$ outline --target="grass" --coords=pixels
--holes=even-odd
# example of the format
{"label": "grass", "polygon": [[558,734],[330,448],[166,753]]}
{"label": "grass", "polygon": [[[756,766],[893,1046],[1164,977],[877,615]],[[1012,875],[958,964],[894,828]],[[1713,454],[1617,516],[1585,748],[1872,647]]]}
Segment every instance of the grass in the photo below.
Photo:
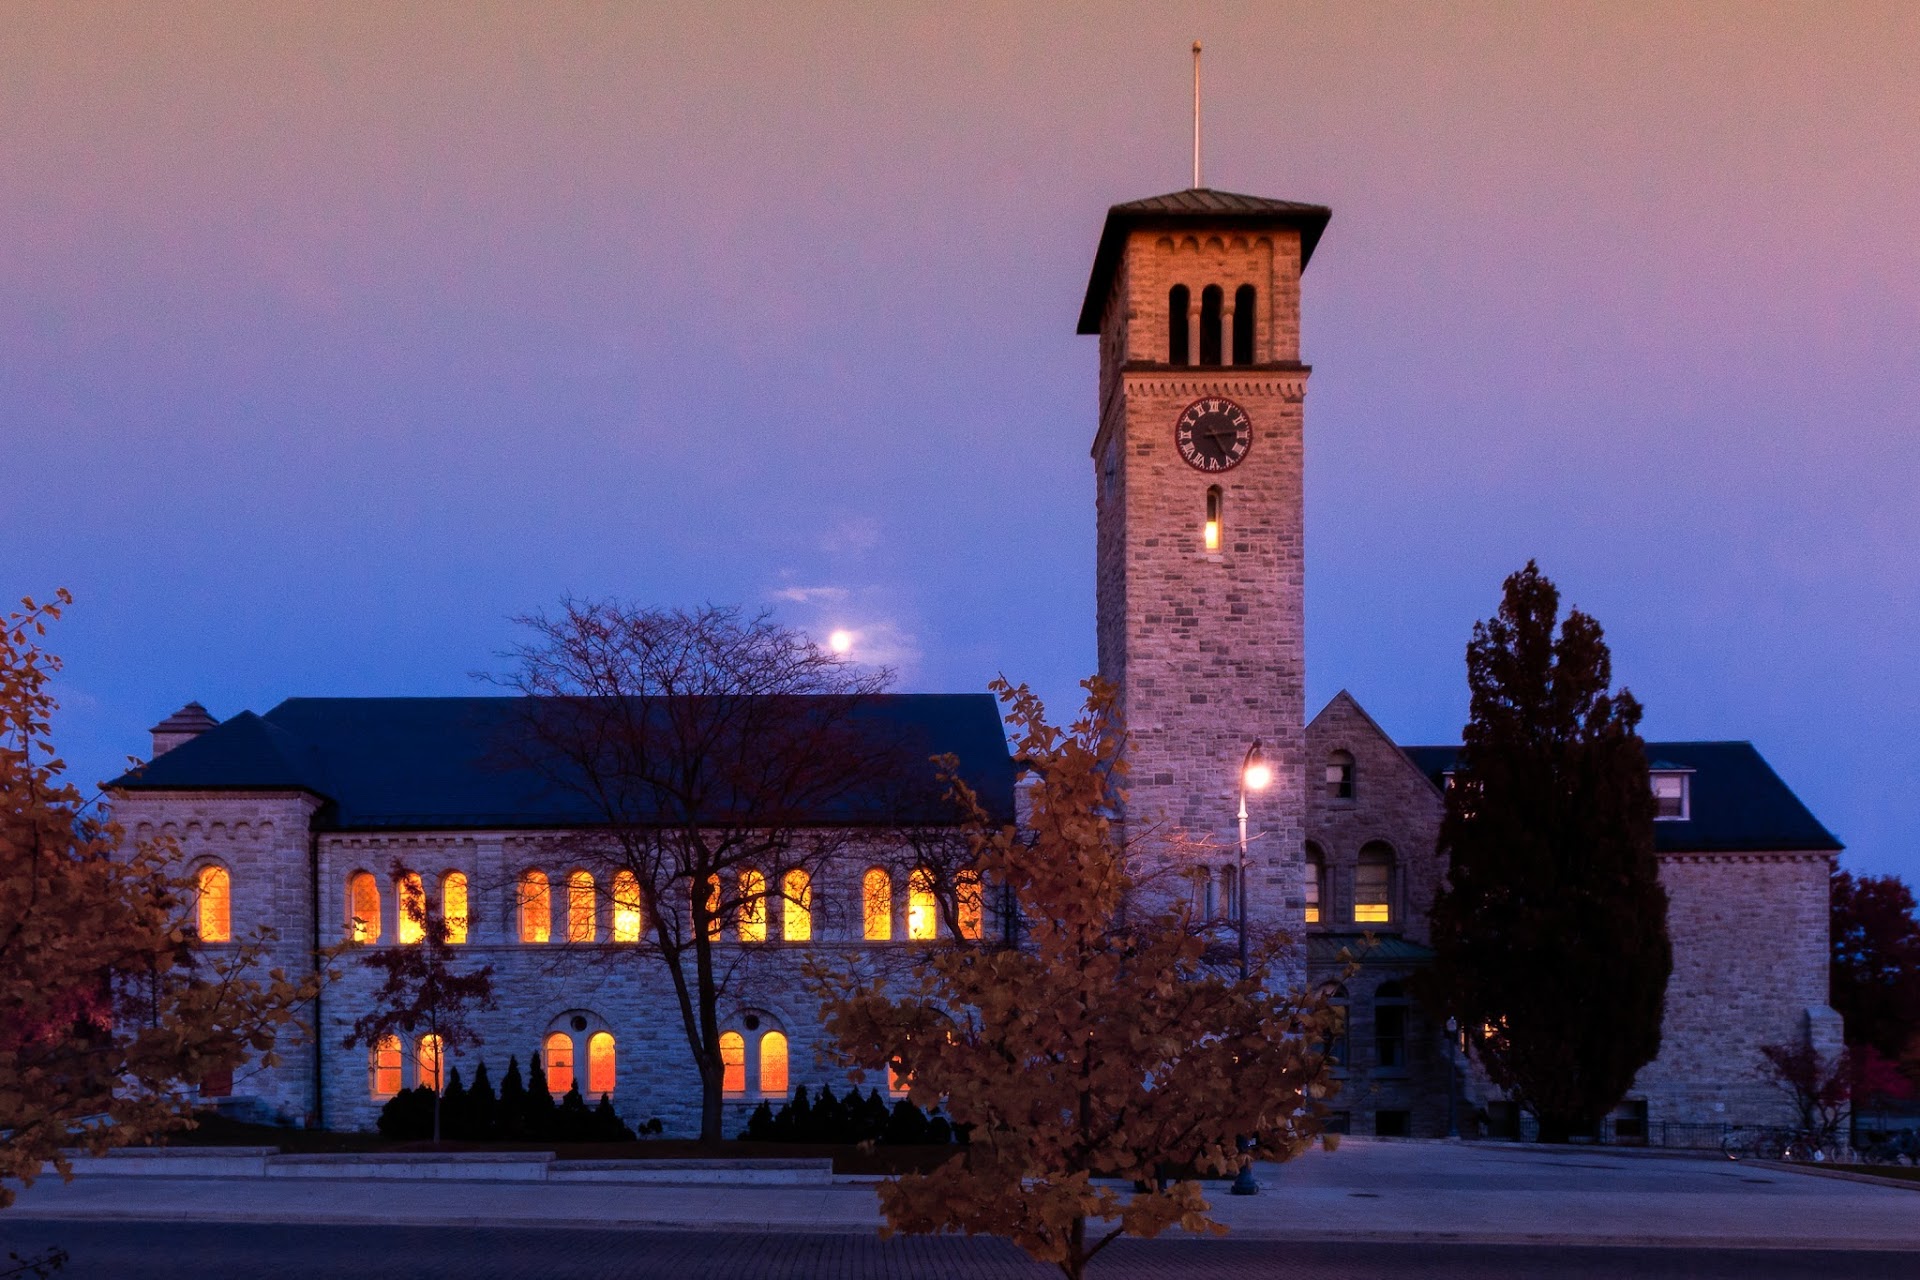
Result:
{"label": "grass", "polygon": [[557,1158],[589,1160],[768,1159],[831,1158],[835,1174],[891,1175],[931,1170],[957,1151],[953,1146],[878,1146],[867,1152],[854,1145],[726,1141],[710,1145],[687,1139],[646,1138],[630,1142],[594,1143],[482,1141],[445,1141],[437,1147],[430,1141],[394,1141],[375,1133],[294,1129],[246,1123],[211,1114],[201,1114],[196,1128],[168,1135],[160,1144],[176,1146],[267,1146],[288,1154],[411,1153],[497,1151],[553,1152]]}

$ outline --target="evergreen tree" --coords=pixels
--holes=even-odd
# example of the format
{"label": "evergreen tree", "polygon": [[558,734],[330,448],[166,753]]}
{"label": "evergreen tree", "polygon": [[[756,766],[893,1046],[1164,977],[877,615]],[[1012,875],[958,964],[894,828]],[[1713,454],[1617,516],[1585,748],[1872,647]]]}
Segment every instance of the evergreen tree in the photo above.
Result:
{"label": "evergreen tree", "polygon": [[541,1061],[540,1054],[531,1055],[529,1080],[522,1113],[522,1127],[526,1137],[536,1140],[545,1140],[552,1136],[556,1119],[556,1109]]}
{"label": "evergreen tree", "polygon": [[747,1127],[741,1136],[743,1141],[775,1141],[774,1114],[768,1101],[762,1100],[750,1115]]}
{"label": "evergreen tree", "polygon": [[477,1065],[473,1082],[466,1092],[466,1107],[470,1137],[479,1140],[491,1139],[496,1133],[498,1104],[484,1060]]}
{"label": "evergreen tree", "polygon": [[456,1067],[450,1068],[446,1087],[440,1099],[441,1123],[442,1132],[447,1136],[457,1139],[471,1138],[467,1091]]}
{"label": "evergreen tree", "polygon": [[829,1086],[822,1086],[820,1094],[812,1109],[811,1122],[812,1141],[820,1143],[842,1143],[850,1141],[845,1108],[840,1100],[836,1098]]}
{"label": "evergreen tree", "polygon": [[558,1141],[577,1142],[590,1140],[593,1135],[593,1114],[586,1105],[576,1083],[568,1088],[554,1116],[552,1135]]}
{"label": "evergreen tree", "polygon": [[1637,732],[1642,708],[1628,691],[1611,692],[1610,656],[1597,621],[1575,609],[1558,628],[1559,593],[1532,561],[1507,579],[1498,615],[1476,625],[1467,653],[1472,713],[1449,790],[1438,846],[1449,870],[1431,915],[1435,962],[1418,980],[1423,995],[1442,1017],[1456,1017],[1491,1078],[1537,1116],[1541,1141],[1565,1141],[1572,1133],[1591,1132],[1660,1049],[1663,999],[1673,960],[1666,925],[1667,903],[1653,850],[1653,812],[1645,747]]}
{"label": "evergreen tree", "polygon": [[888,1145],[919,1145],[928,1141],[928,1124],[924,1113],[908,1099],[903,1098],[896,1102],[881,1140]]}
{"label": "evergreen tree", "polygon": [[527,1137],[526,1125],[527,1095],[516,1056],[510,1056],[509,1066],[500,1088],[496,1111],[495,1131],[499,1137],[510,1139]]}
{"label": "evergreen tree", "polygon": [[857,1124],[854,1129],[854,1140],[858,1142],[878,1141],[884,1133],[890,1114],[890,1109],[878,1086],[870,1090],[865,1100],[860,1104]]}
{"label": "evergreen tree", "polygon": [[625,1124],[612,1104],[609,1095],[603,1093],[599,1103],[592,1113],[590,1136],[592,1140],[605,1142],[634,1141],[635,1135],[632,1129]]}

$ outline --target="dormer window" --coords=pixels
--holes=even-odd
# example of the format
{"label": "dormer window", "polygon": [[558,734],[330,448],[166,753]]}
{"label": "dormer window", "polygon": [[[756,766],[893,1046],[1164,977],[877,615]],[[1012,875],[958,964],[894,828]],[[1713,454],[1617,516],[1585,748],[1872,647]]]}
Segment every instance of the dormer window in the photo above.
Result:
{"label": "dormer window", "polygon": [[1676,770],[1668,771],[1656,770],[1651,773],[1651,785],[1656,804],[1655,821],[1686,821],[1690,819],[1690,780],[1689,771]]}

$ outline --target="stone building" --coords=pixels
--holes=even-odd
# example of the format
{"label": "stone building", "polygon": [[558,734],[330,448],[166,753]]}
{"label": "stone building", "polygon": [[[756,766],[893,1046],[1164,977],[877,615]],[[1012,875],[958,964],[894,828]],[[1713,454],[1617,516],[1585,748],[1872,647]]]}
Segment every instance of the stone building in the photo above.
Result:
{"label": "stone building", "polygon": [[[1116,683],[1130,733],[1131,791],[1122,818],[1130,837],[1158,839],[1167,868],[1204,885],[1213,911],[1250,934],[1281,930],[1299,941],[1286,981],[1336,984],[1346,1010],[1341,1121],[1357,1133],[1436,1136],[1467,1115],[1511,1130],[1516,1118],[1407,998],[1406,978],[1428,957],[1425,913],[1444,874],[1434,852],[1451,747],[1399,747],[1344,691],[1308,723],[1305,704],[1303,472],[1307,367],[1300,347],[1302,275],[1332,215],[1320,206],[1194,189],[1112,207],[1098,244],[1078,329],[1099,339],[1099,394],[1092,435],[1099,670]],[[577,929],[562,904],[578,871],[552,859],[554,841],[591,820],[499,771],[484,749],[508,699],[296,699],[219,723],[194,704],[154,728],[154,762],[112,786],[116,815],[134,835],[171,834],[237,932],[272,924],[294,969],[319,945],[390,938],[400,929],[388,868],[397,857],[420,874],[424,891],[463,906],[473,958],[497,967],[503,1004],[482,1026],[496,1073],[508,1053],[558,1060],[633,1121],[659,1115],[673,1133],[692,1129],[698,1094],[676,1008],[657,968],[634,963],[613,895]],[[1839,1021],[1826,1005],[1827,872],[1839,846],[1747,743],[1649,744],[1662,817],[1655,831],[1675,953],[1663,1052],[1641,1075],[1617,1119],[1617,1137],[1664,1126],[1772,1120],[1781,1105],[1760,1079],[1760,1045],[1805,1037],[1835,1047]],[[878,957],[924,940],[932,928],[900,875],[883,888],[880,937],[864,904],[889,835],[877,822],[811,887],[818,917],[762,941],[728,940],[748,972],[725,1013],[738,1063],[727,1090],[738,1120],[762,1096],[836,1074],[817,1060],[817,1015],[799,990],[797,961],[814,947]],[[371,1053],[338,1049],[341,1031],[366,1010],[369,983],[361,974],[327,990],[318,1040],[233,1086],[277,1114],[338,1127],[366,1127],[386,1095],[421,1076],[417,1045]],[[935,750],[955,752],[996,811],[1014,813],[1014,777],[994,703],[987,696],[902,696],[890,704]],[[537,870],[547,921],[537,928],[524,907]]]}

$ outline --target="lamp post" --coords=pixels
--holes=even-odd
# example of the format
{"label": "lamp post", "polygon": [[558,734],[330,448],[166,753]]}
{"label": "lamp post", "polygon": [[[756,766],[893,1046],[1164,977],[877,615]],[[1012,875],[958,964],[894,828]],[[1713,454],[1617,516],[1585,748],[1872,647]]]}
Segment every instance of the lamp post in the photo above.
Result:
{"label": "lamp post", "polygon": [[1459,1025],[1456,1018],[1448,1017],[1446,1024],[1449,1074],[1447,1138],[1460,1138],[1458,1119],[1459,1105],[1457,1099],[1459,1088]]}
{"label": "lamp post", "polygon": [[[1272,782],[1272,772],[1261,754],[1262,742],[1256,738],[1247,751],[1240,771],[1237,815],[1238,827],[1238,863],[1236,872],[1234,904],[1238,937],[1239,976],[1244,981],[1249,975],[1247,916],[1248,881],[1247,872],[1247,792],[1264,790]],[[1260,1190],[1249,1160],[1239,1171],[1230,1189],[1233,1195],[1254,1195]],[[1252,1141],[1244,1136],[1239,1144],[1243,1153],[1251,1148]]]}

